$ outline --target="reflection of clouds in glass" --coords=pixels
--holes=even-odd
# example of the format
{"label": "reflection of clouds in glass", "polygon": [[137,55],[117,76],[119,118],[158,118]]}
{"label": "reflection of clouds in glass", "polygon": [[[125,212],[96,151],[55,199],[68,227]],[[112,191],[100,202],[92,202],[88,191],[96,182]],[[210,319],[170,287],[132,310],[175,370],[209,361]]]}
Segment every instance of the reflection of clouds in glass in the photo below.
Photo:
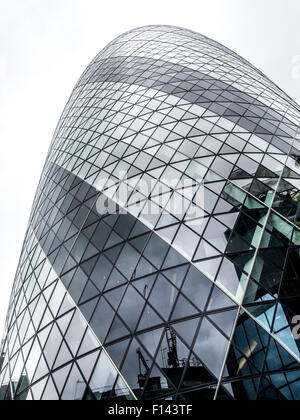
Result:
{"label": "reflection of clouds in glass", "polygon": [[232,262],[225,258],[222,264],[220,271],[218,275],[217,282],[221,285],[225,287],[232,295],[236,297],[238,289],[239,289],[240,285],[240,278],[238,274],[235,266]]}
{"label": "reflection of clouds in glass", "polygon": [[133,331],[134,331],[143,308],[145,303],[138,293],[130,286],[128,289],[118,310],[118,313],[125,322],[128,327]]}
{"label": "reflection of clouds in glass", "polygon": [[221,370],[228,344],[228,343],[224,336],[216,330],[210,322],[204,319],[194,348],[194,352],[212,373],[217,377],[220,375]]}
{"label": "reflection of clouds in glass", "polygon": [[107,356],[104,350],[101,355],[94,373],[90,383],[91,388],[94,393],[97,392],[101,393],[106,392],[112,389],[114,385],[117,374],[116,369],[112,365]]}
{"label": "reflection of clouds in glass", "polygon": [[228,311],[216,314],[213,314],[209,316],[212,321],[220,328],[221,328],[224,333],[229,337],[230,337],[233,328],[237,313],[237,310],[231,310],[233,311]]}
{"label": "reflection of clouds in glass", "polygon": [[197,270],[192,266],[185,281],[182,291],[201,311],[203,311],[212,287],[211,282]]}
{"label": "reflection of clouds in glass", "polygon": [[163,316],[166,321],[169,316],[173,306],[172,300],[176,298],[178,293],[177,289],[173,286],[160,274],[150,296],[150,302],[155,308],[161,316]]}

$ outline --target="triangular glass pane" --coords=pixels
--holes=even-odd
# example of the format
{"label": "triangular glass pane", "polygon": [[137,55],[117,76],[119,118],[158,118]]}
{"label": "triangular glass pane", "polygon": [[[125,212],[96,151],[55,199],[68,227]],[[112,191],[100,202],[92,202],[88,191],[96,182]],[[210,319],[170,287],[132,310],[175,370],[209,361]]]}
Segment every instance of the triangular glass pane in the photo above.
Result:
{"label": "triangular glass pane", "polygon": [[94,353],[89,355],[85,357],[78,359],[77,362],[80,369],[83,374],[86,381],[88,382],[90,378],[91,374],[93,370],[97,359],[98,359],[99,353],[100,352],[96,352]]}
{"label": "triangular glass pane", "polygon": [[61,399],[69,401],[70,400],[72,401],[77,400],[81,401],[83,397],[86,390],[87,385],[78,368],[76,364],[74,364],[66,384],[63,391]]}
{"label": "triangular glass pane", "polygon": [[189,267],[189,265],[183,265],[185,266],[178,267],[171,269],[163,271],[163,275],[169,279],[177,288],[180,288],[185,277],[188,269]]}
{"label": "triangular glass pane", "polygon": [[86,328],[86,324],[83,320],[81,314],[80,316],[79,311],[76,311],[70,325],[66,334],[65,337],[66,342],[67,342],[69,347],[75,356],[77,352],[80,344],[83,338]]}
{"label": "triangular glass pane", "polygon": [[178,229],[179,225],[179,224],[172,226],[167,228],[158,230],[156,231],[158,235],[159,235],[169,243],[171,244]]}
{"label": "triangular glass pane", "polygon": [[220,265],[222,258],[214,258],[212,259],[196,263],[195,264],[196,267],[211,280],[214,281],[216,275]]}
{"label": "triangular glass pane", "polygon": [[171,311],[175,303],[178,291],[172,284],[161,275],[159,275],[158,279],[157,279],[150,296],[149,301],[151,304],[165,320],[168,320]]}
{"label": "triangular glass pane", "polygon": [[189,347],[191,347],[196,331],[197,328],[199,324],[199,318],[197,318],[191,320],[174,324],[172,324],[172,329],[179,334]]}
{"label": "triangular glass pane", "polygon": [[106,335],[114,317],[114,312],[112,308],[107,303],[104,298],[101,298],[97,305],[96,309],[90,322],[90,325],[98,338],[102,343]]}
{"label": "triangular glass pane", "polygon": [[100,346],[100,342],[99,342],[94,334],[91,330],[90,328],[87,328],[85,335],[79,350],[78,352],[78,356],[88,353],[97,348]]}
{"label": "triangular glass pane", "polygon": [[59,327],[59,328],[63,335],[65,335],[66,332],[73,316],[75,311],[71,311],[66,315],[62,317],[57,320],[57,324]]}
{"label": "triangular glass pane", "polygon": [[130,335],[130,331],[126,328],[124,324],[118,316],[116,316],[113,322],[107,337],[106,339],[106,343],[112,342],[123,337]]}
{"label": "triangular glass pane", "polygon": [[72,365],[71,362],[70,364],[54,373],[53,376],[53,378],[59,393],[61,393],[62,390],[66,382],[66,380],[71,369]]}
{"label": "triangular glass pane", "polygon": [[98,297],[94,299],[84,304],[79,306],[79,309],[82,314],[88,323],[98,303],[99,299]]}
{"label": "triangular glass pane", "polygon": [[66,342],[63,342],[58,354],[58,355],[54,364],[53,369],[55,369],[69,362],[73,359],[73,357],[65,343]]}
{"label": "triangular glass pane", "polygon": [[148,298],[154,283],[156,281],[157,275],[158,274],[154,274],[154,275],[149,276],[139,280],[133,282],[132,285],[139,291],[142,296],[146,299]]}
{"label": "triangular glass pane", "polygon": [[201,240],[201,241],[197,250],[194,260],[197,261],[213,257],[219,256],[220,254],[220,252],[214,248],[207,242],[205,240]]}
{"label": "triangular glass pane", "polygon": [[37,381],[44,376],[48,375],[49,369],[47,365],[43,356],[41,356],[41,358],[33,379],[33,382],[35,382]]}
{"label": "triangular glass pane", "polygon": [[118,314],[120,317],[131,330],[134,331],[140,316],[145,304],[144,300],[136,290],[130,285],[129,285],[121,304],[118,310]]}
{"label": "triangular glass pane", "polygon": [[105,296],[108,301],[113,307],[116,311],[117,310],[120,303],[124,294],[125,290],[125,286],[121,286],[116,289],[111,290],[113,291],[107,292],[106,291]]}
{"label": "triangular glass pane", "polygon": [[105,346],[105,348],[109,356],[117,367],[118,368],[120,368],[123,359],[126,351],[127,351],[130,341],[131,340],[127,339],[123,341],[121,341],[116,344]]}
{"label": "triangular glass pane", "polygon": [[57,391],[54,385],[52,378],[50,377],[46,387],[42,396],[42,399],[47,401],[48,400],[52,401],[54,400],[58,400],[58,396]]}
{"label": "triangular glass pane", "polygon": [[151,357],[154,357],[162,335],[163,331],[164,330],[160,328],[137,336],[138,340],[144,347],[147,351]]}
{"label": "triangular glass pane", "polygon": [[208,317],[211,320],[226,334],[228,338],[230,338],[236,318],[237,312],[237,308],[236,310],[228,311],[215,314],[209,314]]}
{"label": "triangular glass pane", "polygon": [[46,378],[31,387],[32,396],[33,400],[39,401],[41,398],[42,394],[44,390],[44,388],[48,379],[49,378]]}
{"label": "triangular glass pane", "polygon": [[192,266],[191,267],[186,278],[183,286],[182,291],[201,311],[203,311],[207,302],[212,286],[212,283],[198,270]]}
{"label": "triangular glass pane", "polygon": [[227,349],[228,345],[228,340],[206,319],[204,319],[201,325],[200,331],[193,349],[195,356],[199,358],[212,374],[217,378],[218,378],[221,372]]}
{"label": "triangular glass pane", "polygon": [[185,318],[199,314],[199,310],[192,305],[181,295],[180,295],[177,302],[174,310],[171,317],[172,320],[176,320],[178,319]]}
{"label": "triangular glass pane", "polygon": [[150,306],[151,305],[147,305],[145,308],[138,326],[137,330],[140,331],[145,330],[149,328],[151,328],[157,325],[161,325],[164,322],[158,315]]}
{"label": "triangular glass pane", "polygon": [[231,308],[236,306],[236,303],[231,300],[226,294],[217,287],[215,286],[207,309],[208,311],[212,311],[222,309]]}
{"label": "triangular glass pane", "polygon": [[99,295],[99,291],[94,285],[92,282],[93,281],[88,281],[79,302],[80,303],[87,301]]}

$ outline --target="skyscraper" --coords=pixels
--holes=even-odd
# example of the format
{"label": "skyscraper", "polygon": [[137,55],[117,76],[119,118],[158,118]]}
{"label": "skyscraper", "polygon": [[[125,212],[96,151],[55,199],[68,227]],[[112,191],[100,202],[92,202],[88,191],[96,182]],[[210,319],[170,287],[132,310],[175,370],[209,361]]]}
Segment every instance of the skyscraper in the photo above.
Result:
{"label": "skyscraper", "polygon": [[0,399],[31,400],[47,399],[92,400],[159,399],[214,400],[300,399],[300,342],[295,331],[300,305],[299,261],[300,107],[252,65],[220,44],[192,31],[168,26],[151,26],[133,30],[119,37],[98,54],[83,74],[72,93],[57,127],[37,191],[12,292],[0,361]]}

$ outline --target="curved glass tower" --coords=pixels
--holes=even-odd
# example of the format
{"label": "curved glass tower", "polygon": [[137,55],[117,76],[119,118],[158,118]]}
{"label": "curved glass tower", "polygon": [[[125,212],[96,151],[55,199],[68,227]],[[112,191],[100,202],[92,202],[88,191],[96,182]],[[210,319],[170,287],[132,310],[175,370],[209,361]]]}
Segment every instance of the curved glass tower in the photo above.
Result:
{"label": "curved glass tower", "polygon": [[153,26],[133,30],[112,41],[90,64],[73,91],[57,127],[37,191],[11,297],[0,361],[0,399],[22,399],[105,400],[146,399],[217,400],[300,400],[300,347],[296,316],[300,314],[300,210],[300,158],[300,107],[251,64],[221,45],[196,33],[175,27]]}

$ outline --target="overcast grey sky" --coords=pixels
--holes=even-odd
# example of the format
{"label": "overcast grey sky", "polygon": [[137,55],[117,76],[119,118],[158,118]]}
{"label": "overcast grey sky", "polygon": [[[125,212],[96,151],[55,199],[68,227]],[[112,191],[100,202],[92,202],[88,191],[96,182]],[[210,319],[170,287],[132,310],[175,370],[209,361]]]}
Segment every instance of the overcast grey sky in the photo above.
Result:
{"label": "overcast grey sky", "polygon": [[168,24],[189,28],[217,40],[238,53],[255,65],[300,103],[300,0],[294,0],[153,0],[149,1],[125,0],[106,1],[94,0],[0,0],[0,133],[1,143],[0,166],[0,189],[1,197],[0,220],[0,283],[0,336],[3,329],[8,301],[34,195],[52,135],[63,108],[78,78],[93,57],[111,40],[122,33],[135,27],[151,24]]}

